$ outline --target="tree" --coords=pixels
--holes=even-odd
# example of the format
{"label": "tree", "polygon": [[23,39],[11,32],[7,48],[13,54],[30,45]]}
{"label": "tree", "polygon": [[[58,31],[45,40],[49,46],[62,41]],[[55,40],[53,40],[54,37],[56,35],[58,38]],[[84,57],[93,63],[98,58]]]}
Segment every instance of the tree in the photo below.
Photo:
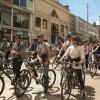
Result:
{"label": "tree", "polygon": [[96,22],[93,22],[93,26],[96,27]]}

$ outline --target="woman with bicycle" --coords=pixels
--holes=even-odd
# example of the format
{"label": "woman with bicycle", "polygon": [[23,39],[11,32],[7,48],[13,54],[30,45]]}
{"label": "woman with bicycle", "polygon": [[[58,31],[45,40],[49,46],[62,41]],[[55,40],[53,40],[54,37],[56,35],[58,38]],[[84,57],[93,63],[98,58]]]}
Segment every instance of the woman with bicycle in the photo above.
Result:
{"label": "woman with bicycle", "polygon": [[61,59],[59,60],[62,61],[66,56],[67,59],[70,58],[70,62],[73,63],[73,62],[78,63],[80,64],[74,64],[76,65],[71,67],[75,70],[75,71],[77,74],[78,79],[81,87],[81,93],[82,97],[86,95],[85,94],[84,88],[85,90],[84,82],[82,78],[82,66],[79,65],[82,65],[84,63],[85,59],[84,50],[82,46],[80,46],[80,38],[76,36],[72,36],[71,38],[72,44],[72,46],[68,47],[67,51],[65,53]]}

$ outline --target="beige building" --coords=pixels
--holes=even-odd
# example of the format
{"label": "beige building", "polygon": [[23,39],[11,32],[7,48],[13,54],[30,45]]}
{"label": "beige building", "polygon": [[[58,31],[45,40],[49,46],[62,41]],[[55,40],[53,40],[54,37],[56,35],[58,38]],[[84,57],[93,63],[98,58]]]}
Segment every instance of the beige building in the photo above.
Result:
{"label": "beige building", "polygon": [[79,36],[83,39],[88,39],[92,40],[96,39],[100,39],[99,31],[99,27],[97,27],[99,26],[95,27],[91,24],[86,21],[78,16],[76,16],[72,14],[70,14],[70,25],[69,29],[70,27],[70,32],[74,35],[78,35]]}
{"label": "beige building", "polygon": [[32,37],[30,38],[36,38],[37,34],[43,33],[45,37],[45,39],[46,39],[50,42],[54,43],[56,40],[57,36],[64,36],[64,38],[67,34],[69,30],[69,11],[68,7],[65,7],[58,2],[59,1],[51,0],[33,0],[34,5],[33,20],[31,23],[33,23],[33,27],[32,25],[31,29],[33,32],[32,34],[28,34]]}
{"label": "beige building", "polygon": [[86,21],[83,19],[77,16],[76,17],[76,32],[84,38],[88,38],[89,40],[89,38],[94,39],[92,38],[96,39],[94,38],[98,37],[98,31],[99,33],[98,29],[91,24]]}
{"label": "beige building", "polygon": [[23,42],[28,43],[28,39],[29,41],[28,33],[29,35],[31,31],[30,28],[31,30],[31,25],[30,23],[32,19],[30,18],[32,18],[34,9],[33,8],[33,1],[31,0],[0,0],[0,40],[2,41],[3,38],[7,38],[10,41],[14,40],[13,39],[14,34],[20,34],[23,40]]}

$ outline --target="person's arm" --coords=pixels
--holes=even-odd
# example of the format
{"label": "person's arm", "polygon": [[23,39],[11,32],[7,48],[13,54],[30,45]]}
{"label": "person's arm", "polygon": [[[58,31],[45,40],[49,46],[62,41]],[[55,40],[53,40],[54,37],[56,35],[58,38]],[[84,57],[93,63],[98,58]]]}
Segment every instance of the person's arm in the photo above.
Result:
{"label": "person's arm", "polygon": [[58,58],[64,49],[65,49],[67,44],[65,43],[67,42],[65,42],[59,52],[58,56]]}
{"label": "person's arm", "polygon": [[92,52],[93,53],[97,51],[99,47],[98,45]]}
{"label": "person's arm", "polygon": [[80,50],[80,55],[81,59],[80,60],[80,64],[83,64],[85,62],[85,58],[84,49],[81,45]]}
{"label": "person's arm", "polygon": [[68,59],[70,48],[67,49],[67,50],[60,60],[61,62],[64,58]]}

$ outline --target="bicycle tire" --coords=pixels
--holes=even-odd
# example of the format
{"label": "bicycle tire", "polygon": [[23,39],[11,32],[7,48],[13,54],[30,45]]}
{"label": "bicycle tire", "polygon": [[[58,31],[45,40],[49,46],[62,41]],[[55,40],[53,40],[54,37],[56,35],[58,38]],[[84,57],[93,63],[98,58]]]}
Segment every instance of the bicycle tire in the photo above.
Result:
{"label": "bicycle tire", "polygon": [[3,77],[0,77],[0,96],[3,92],[5,87],[5,82]]}
{"label": "bicycle tire", "polygon": [[[64,71],[61,71],[61,76],[60,85],[61,87],[64,81],[64,75],[65,77]],[[67,73],[67,72],[66,71],[66,73]]]}
{"label": "bicycle tire", "polygon": [[28,76],[29,80],[29,86],[32,80],[30,71],[26,70],[28,69],[24,69],[20,71],[20,76],[24,75]]}
{"label": "bicycle tire", "polygon": [[[70,97],[71,93],[71,89],[69,85],[68,84],[68,83],[66,79],[65,80],[62,85],[61,88],[61,96],[62,100],[68,100]],[[67,97],[65,99],[64,95],[64,93]],[[65,90],[65,91],[64,92],[64,90]]]}
{"label": "bicycle tire", "polygon": [[82,71],[82,78],[85,85],[85,73],[83,69]]}
{"label": "bicycle tire", "polygon": [[50,61],[52,68],[52,69],[56,69],[59,65],[57,63],[57,57],[54,57],[53,61],[51,63]]}
{"label": "bicycle tire", "polygon": [[29,79],[27,75],[23,75],[19,78],[18,78],[17,82],[15,84],[15,90],[14,91],[16,92],[14,92],[17,97],[19,97],[23,96],[27,89],[29,85]]}
{"label": "bicycle tire", "polygon": [[97,71],[97,69],[96,64],[92,63],[88,66],[90,67],[90,71],[89,71],[91,76],[93,77],[93,75],[94,77]]}
{"label": "bicycle tire", "polygon": [[[56,74],[54,70],[50,69],[49,69],[48,73],[49,81],[48,88],[50,88],[55,84],[56,78]],[[44,83],[44,74],[42,77],[42,84],[45,84]],[[54,77],[53,81],[50,83],[50,79],[51,81],[52,79],[51,75],[55,76]],[[52,73],[53,74],[49,75],[50,71]],[[43,85],[43,86],[44,86],[45,85]]]}

